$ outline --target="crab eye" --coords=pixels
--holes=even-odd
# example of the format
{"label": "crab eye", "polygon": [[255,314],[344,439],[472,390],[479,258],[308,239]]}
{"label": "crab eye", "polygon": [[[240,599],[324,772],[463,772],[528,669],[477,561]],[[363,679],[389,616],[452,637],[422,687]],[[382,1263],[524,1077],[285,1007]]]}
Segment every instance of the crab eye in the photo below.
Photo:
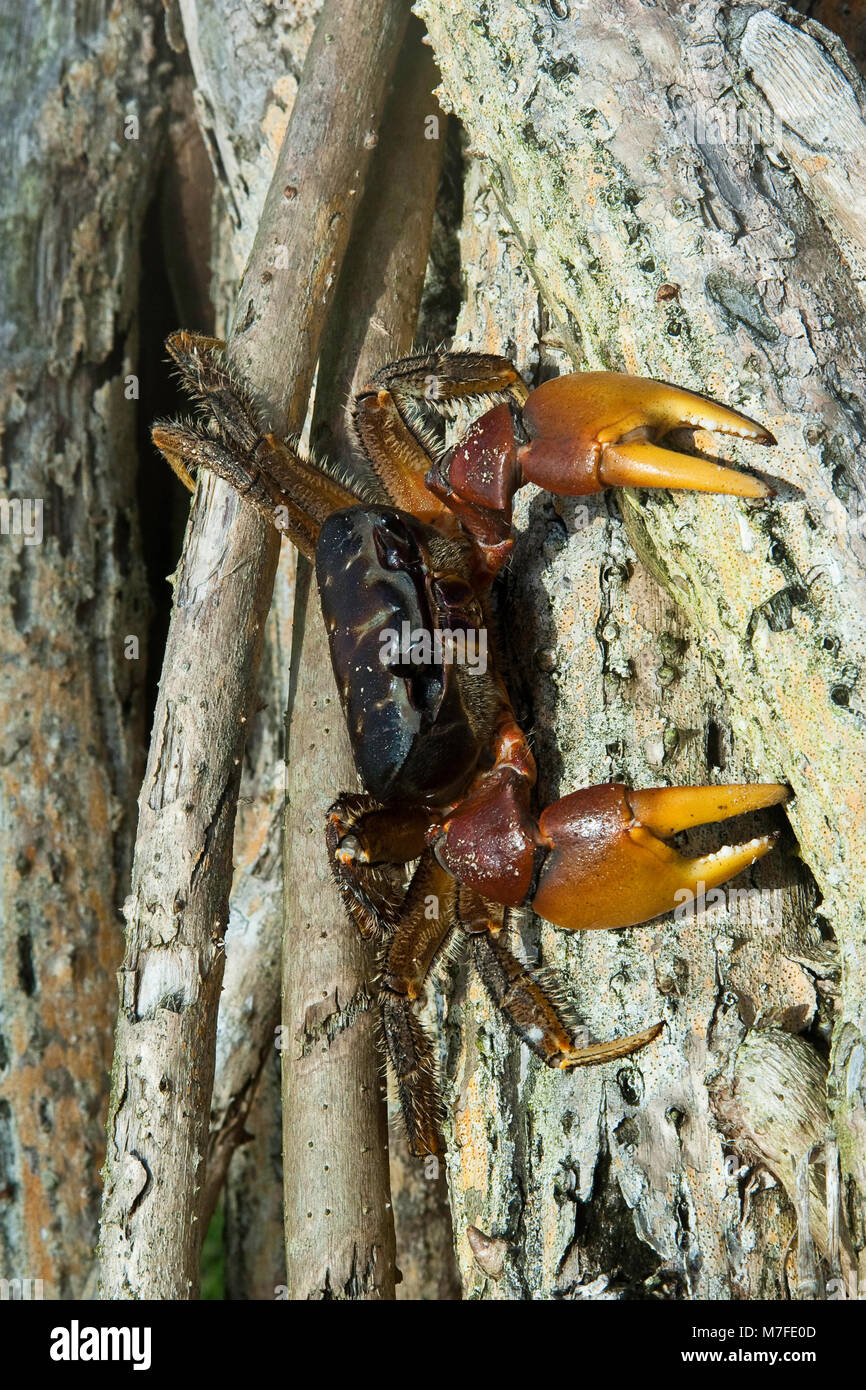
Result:
{"label": "crab eye", "polygon": [[417,544],[408,532],[390,519],[376,525],[372,531],[378,562],[386,570],[400,572],[416,564],[419,558]]}

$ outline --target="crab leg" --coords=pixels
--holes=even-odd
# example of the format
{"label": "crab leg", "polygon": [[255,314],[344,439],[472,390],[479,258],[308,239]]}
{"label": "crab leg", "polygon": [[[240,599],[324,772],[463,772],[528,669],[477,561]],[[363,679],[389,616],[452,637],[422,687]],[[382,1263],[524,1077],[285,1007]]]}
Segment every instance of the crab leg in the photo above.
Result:
{"label": "crab leg", "polygon": [[608,784],[579,791],[554,803],[539,816],[539,833],[549,852],[541,871],[532,906],[542,917],[565,929],[615,928],[635,925],[667,912],[691,895],[696,897],[724,883],[772,849],[776,836],[769,834],[695,858],[686,858],[660,838],[692,826],[776,805],[788,798],[788,788],[777,784],[684,788],[657,788],[635,792],[622,784]]}
{"label": "crab leg", "polygon": [[444,946],[453,927],[456,884],[428,851],[422,858],[407,895],[404,909],[385,953],[380,986],[380,1007],[387,1052],[394,1072],[411,1154],[418,1156],[438,1153],[441,1148],[439,1129],[441,1104],[433,1046],[411,1007],[418,998],[435,959]]}
{"label": "crab leg", "polygon": [[355,440],[373,466],[389,498],[397,505],[417,517],[448,530],[454,522],[440,494],[434,494],[425,483],[425,477],[435,462],[435,446],[424,421],[423,409],[447,414],[457,402],[504,397],[522,405],[529,392],[515,367],[504,358],[487,354],[434,352],[407,357],[382,368],[364,390],[353,396],[349,416]]}
{"label": "crab leg", "polygon": [[470,938],[475,966],[491,1000],[502,1011],[513,1030],[549,1067],[562,1069],[603,1064],[630,1054],[657,1037],[664,1025],[660,1022],[636,1034],[602,1043],[579,1046],[565,1021],[553,993],[498,940],[499,924],[492,919],[490,907],[480,895],[469,890],[460,890],[458,916],[460,928]]}
{"label": "crab leg", "polygon": [[203,467],[217,474],[253,505],[309,559],[313,558],[322,521],[334,511],[364,503],[364,493],[337,469],[325,463],[319,466],[304,458],[293,441],[283,440],[266,430],[254,399],[245,382],[225,359],[222,341],[182,331],[171,334],[165,345],[193,402],[197,405],[201,419],[157,421],[152,430],[152,439],[186,487],[194,487],[193,472]]}

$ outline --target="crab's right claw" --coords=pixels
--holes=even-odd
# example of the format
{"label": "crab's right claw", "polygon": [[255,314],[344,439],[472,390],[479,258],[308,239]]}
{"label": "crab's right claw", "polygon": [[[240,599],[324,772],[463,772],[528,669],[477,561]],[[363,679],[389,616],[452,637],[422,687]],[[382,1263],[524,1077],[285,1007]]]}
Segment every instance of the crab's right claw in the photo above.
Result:
{"label": "crab's right claw", "polygon": [[539,817],[540,839],[549,851],[542,865],[532,906],[542,917],[565,929],[626,927],[645,922],[728,881],[771,849],[777,836],[770,834],[699,857],[686,858],[662,838],[693,826],[776,805],[788,798],[788,787],[778,784],[661,788],[635,791],[621,784],[609,784],[581,790],[552,804]]}
{"label": "crab's right claw", "polygon": [[753,420],[706,397],[657,381],[619,373],[591,372],[552,378],[530,393],[521,420],[528,439],[517,452],[523,479],[556,494],[574,496],[622,486],[675,488],[759,498],[772,495],[772,489],[757,479],[730,468],[664,448],[656,442],[672,430],[684,427],[718,431],[766,445],[776,443],[772,434]]}

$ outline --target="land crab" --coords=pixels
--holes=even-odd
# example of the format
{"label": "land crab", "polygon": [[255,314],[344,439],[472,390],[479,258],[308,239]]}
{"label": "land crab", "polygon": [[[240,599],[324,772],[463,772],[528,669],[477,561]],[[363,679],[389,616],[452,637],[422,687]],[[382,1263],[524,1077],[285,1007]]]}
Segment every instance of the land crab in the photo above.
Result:
{"label": "land crab", "polygon": [[[730,433],[763,445],[776,442],[768,431],[738,412],[675,386],[618,373],[582,373],[552,379],[530,391],[510,361],[491,355],[445,352],[412,356],[387,365],[349,404],[353,437],[373,471],[368,478],[337,461],[306,458],[296,443],[268,433],[251,390],[228,365],[221,342],[181,331],[166,344],[198,412],[197,420],[158,422],[153,441],[185,482],[202,466],[228,481],[314,563],[334,671],[362,790],[342,793],[327,813],[325,832],[329,860],[349,917],[380,957],[379,1004],[388,1059],[393,1068],[412,1153],[422,1155],[440,1150],[440,1102],[433,1048],[413,1009],[433,965],[457,932],[468,940],[480,978],[514,1030],[549,1067],[568,1068],[604,1063],[630,1054],[658,1037],[662,1023],[614,1041],[582,1045],[559,989],[521,963],[500,939],[507,910],[526,904],[557,927],[573,929],[629,927],[671,910],[683,889],[696,894],[721,885],[771,849],[773,833],[691,859],[666,842],[680,830],[780,803],[788,788],[774,784],[635,789],[614,783],[575,791],[538,811],[532,803],[537,769],[495,658],[493,585],[513,549],[512,499],[529,481],[559,495],[578,496],[620,486],[690,489],[760,499],[771,491],[758,478],[662,446],[668,432],[684,426]],[[458,401],[481,402],[487,407],[452,448],[441,449],[424,412],[449,410]]]}

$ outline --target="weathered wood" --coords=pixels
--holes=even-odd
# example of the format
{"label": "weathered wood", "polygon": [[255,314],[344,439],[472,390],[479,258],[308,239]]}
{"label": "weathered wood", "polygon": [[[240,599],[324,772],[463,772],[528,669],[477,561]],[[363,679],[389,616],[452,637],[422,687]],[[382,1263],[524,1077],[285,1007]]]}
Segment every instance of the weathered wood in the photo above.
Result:
{"label": "weathered wood", "polygon": [[[203,1219],[213,1210],[229,1164],[225,1211],[226,1280],[229,1297],[272,1297],[274,1286],[285,1282],[273,1274],[284,1262],[282,1230],[274,1230],[281,1211],[281,1197],[270,1192],[274,1169],[270,1128],[280,1131],[280,1099],[261,1067],[274,1043],[273,1022],[279,1008],[279,970],[282,869],[280,849],[284,787],[283,727],[275,712],[286,707],[295,551],[284,546],[265,636],[256,715],[245,755],[234,847],[236,865],[230,903],[226,966],[219,1012],[215,1079]],[[292,99],[278,83],[286,46],[290,45],[298,72],[311,27],[301,19],[304,5],[280,8],[280,22],[292,20],[277,42],[261,43],[255,62],[256,86],[246,83],[237,64],[219,60],[227,41],[250,16],[246,10],[227,25],[220,6],[197,6],[197,26],[213,30],[206,43],[198,32],[192,51],[200,90],[207,89],[208,101],[194,104],[199,113],[210,107],[214,131],[236,121],[240,103],[252,107],[244,127],[243,146],[248,158],[255,141],[274,157],[269,135],[275,116],[273,92],[279,90],[281,103],[290,107]],[[454,1267],[450,1252],[450,1216],[441,1183],[418,1180],[418,1169],[399,1145],[391,1144],[390,1160],[402,1297],[455,1296]],[[393,259],[369,268],[380,284],[392,277],[394,293],[415,295],[414,283],[403,284],[405,266]],[[257,220],[246,183],[236,188],[228,174],[230,160],[222,160],[218,171],[237,204],[251,207],[234,239],[244,240],[244,223]],[[319,439],[318,448],[345,448],[338,401],[336,419],[340,440]],[[261,41],[261,27],[250,22],[240,47]],[[429,96],[422,115],[444,120]],[[231,220],[226,216],[220,250],[232,240]],[[340,366],[325,361],[320,369],[323,380]],[[367,332],[367,322],[353,326],[357,343]],[[207,54],[218,71],[203,66]],[[398,158],[406,162],[398,137]]]}
{"label": "weathered wood", "polygon": [[284,0],[268,5],[240,3],[236,0],[177,0],[182,26],[182,43],[186,45],[196,82],[195,104],[199,122],[234,233],[233,245],[237,275],[243,271],[248,259],[298,89],[300,77],[322,0]]}
{"label": "weathered wood", "polygon": [[[747,880],[759,893],[685,920],[578,940],[527,924],[524,944],[573,980],[579,1009],[595,1037],[608,1037],[666,1016],[667,1038],[624,1066],[563,1081],[509,1047],[473,984],[449,1017],[458,1145],[451,1169],[458,1251],[471,1291],[491,1297],[578,1295],[601,1274],[609,1297],[650,1280],[658,1292],[779,1297],[784,1289],[769,1257],[793,1232],[791,1207],[776,1187],[760,1192],[743,1213],[708,1092],[750,1026],[812,1031],[806,1047],[835,1030],[830,1087],[845,1182],[841,1203],[862,1246],[863,1108],[857,1069],[863,1054],[863,721],[857,676],[863,660],[862,316],[856,231],[834,191],[833,162],[856,176],[863,85],[838,40],[781,8],[645,6],[631,0],[534,12],[506,0],[488,5],[482,21],[434,0],[421,0],[449,100],[469,129],[550,316],[541,347],[564,346],[574,366],[624,368],[703,390],[764,420],[781,440],[771,455],[726,447],[725,453],[782,480],[771,507],[668,495],[620,496],[636,555],[609,502],[524,502],[518,516],[529,529],[515,560],[509,598],[526,614],[517,645],[532,701],[544,799],[586,782],[622,776],[639,783],[783,777],[796,789],[791,821],[823,897],[821,913],[843,946],[840,997],[822,987],[834,965],[793,862],[778,853]],[[770,111],[748,72],[768,26],[780,41],[832,64],[835,104],[819,114],[832,135],[810,167],[790,109]],[[483,306],[463,318],[474,344],[513,336],[526,356],[524,299],[488,249]],[[496,1284],[474,1271],[464,1232],[469,1222],[510,1242],[504,1277]],[[651,564],[681,612],[635,566],[637,556]],[[822,84],[802,78],[804,113]],[[805,189],[788,171],[800,161]]]}
{"label": "weathered wood", "polygon": [[281,1092],[280,1060],[271,1037],[271,1045],[258,1079],[253,1100],[245,1115],[246,1141],[233,1151],[225,1191],[224,1227],[225,1289],[226,1299],[268,1301],[287,1297],[282,1211]]}
{"label": "weathered wood", "polygon": [[[281,550],[265,632],[256,703],[245,751],[234,841],[234,874],[226,939],[226,968],[220,1001],[203,1219],[206,1226],[225,1182],[226,1295],[232,1299],[272,1297],[285,1280],[280,1164],[281,1126],[279,1079],[266,1074],[268,1054],[278,1061],[275,1048],[279,1009],[283,879],[282,835],[285,782],[284,719],[288,688],[296,552],[291,545]],[[225,336],[238,276],[247,258],[297,90],[297,82],[313,31],[313,7],[302,0],[263,13],[233,0],[185,7],[198,95],[189,107],[200,119],[217,174],[211,284],[218,334]],[[227,130],[238,144],[239,158],[218,153]],[[232,1162],[235,1148],[250,1133],[252,1137]],[[189,313],[184,321],[194,326],[202,321]],[[234,224],[227,209],[243,211]]]}
{"label": "weathered wood", "polygon": [[[202,1183],[213,1075],[215,1035],[231,874],[231,846],[241,761],[278,551],[278,535],[223,485],[209,477],[197,488],[176,594],[140,811],[115,1049],[101,1249],[103,1297],[189,1298],[197,1291]],[[284,433],[303,425],[320,340],[370,157],[370,133],[378,128],[395,37],[405,17],[403,4],[383,0],[381,5],[326,7],[316,31],[240,292],[228,355],[266,402],[269,426]]]}
{"label": "weathered wood", "polygon": [[[387,1164],[388,1139],[375,1002],[376,961],[348,922],[328,864],[323,835],[325,812],[338,793],[358,786],[333,675],[315,588],[296,610],[292,664],[293,691],[287,736],[288,798],[286,829],[286,892],[283,968],[283,1088],[285,1211],[288,1291],[291,1298],[394,1298],[394,1238]],[[433,69],[415,26],[407,41],[376,157],[373,176],[344,271],[321,364],[312,431],[312,442],[324,451],[348,454],[343,415],[346,393],[364,384],[375,368],[407,351],[412,344],[426,267],[439,164],[439,143],[426,137],[425,119],[437,110],[432,98]]]}
{"label": "weathered wood", "polygon": [[140,777],[147,606],[136,506],[139,245],[164,133],[163,108],[171,75],[158,45],[161,5],[95,2],[86,6],[4,7],[0,27],[3,253],[0,265],[2,476],[0,483],[0,581],[4,659],[0,673],[0,1017],[0,1277],[44,1282],[23,1297],[80,1298],[96,1239],[115,967],[122,953],[118,908],[125,894],[134,835],[135,791]]}

